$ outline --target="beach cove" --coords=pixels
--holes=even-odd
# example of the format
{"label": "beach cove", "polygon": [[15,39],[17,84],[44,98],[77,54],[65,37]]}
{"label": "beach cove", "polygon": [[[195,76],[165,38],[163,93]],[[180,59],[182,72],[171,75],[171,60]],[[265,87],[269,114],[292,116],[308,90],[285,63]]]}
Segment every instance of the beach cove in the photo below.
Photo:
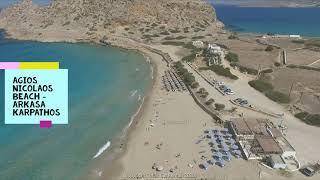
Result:
{"label": "beach cove", "polygon": [[[61,67],[69,69],[69,125],[54,125],[52,129],[42,130],[36,125],[4,125],[4,105],[2,100],[0,104],[1,124],[0,133],[2,138],[0,143],[4,145],[0,151],[3,156],[0,160],[1,169],[0,174],[3,179],[17,180],[24,179],[77,179],[96,172],[91,168],[103,160],[104,164],[108,162],[105,157],[110,153],[111,149],[119,143],[132,120],[132,116],[139,110],[145,95],[150,87],[151,81],[151,68],[143,55],[133,51],[87,43],[74,44],[64,43],[43,43],[31,41],[22,41],[5,39],[1,33],[0,44],[0,61],[60,61]],[[0,93],[4,95],[3,84],[1,84]],[[0,72],[2,81],[4,72]],[[70,167],[68,169],[62,168],[66,166]]]}
{"label": "beach cove", "polygon": [[[155,178],[164,179],[172,178],[183,179],[211,178],[240,180],[245,179],[287,179],[286,174],[281,174],[281,171],[271,170],[261,165],[259,161],[247,161],[242,158],[235,158],[223,168],[213,163],[209,170],[200,167],[201,164],[212,160],[212,150],[206,136],[207,129],[220,129],[224,127],[208,114],[195,98],[204,88],[208,95],[207,99],[212,98],[215,102],[224,104],[226,109],[216,113],[226,122],[232,118],[237,117],[271,118],[274,122],[278,120],[246,108],[235,108],[230,99],[235,97],[222,95],[210,82],[224,82],[234,89],[238,96],[246,98],[255,105],[274,113],[283,113],[287,120],[290,131],[287,136],[299,153],[299,160],[306,162],[318,156],[317,149],[307,148],[305,138],[316,140],[318,128],[306,125],[297,119],[281,105],[271,100],[248,85],[254,76],[242,73],[229,65],[225,58],[221,59],[223,65],[229,68],[232,74],[236,75],[239,79],[235,81],[219,75],[209,70],[199,71],[198,67],[206,67],[206,63],[200,58],[191,63],[181,62],[187,71],[191,73],[199,84],[198,89],[187,91],[166,90],[165,85],[168,72],[176,71],[170,66],[189,55],[194,48],[190,43],[195,40],[207,40],[211,43],[228,43],[227,47],[237,44],[265,48],[265,46],[255,42],[229,39],[230,33],[221,28],[221,23],[216,21],[215,11],[210,11],[211,6],[202,1],[190,1],[192,9],[185,8],[184,4],[177,0],[176,3],[180,5],[180,11],[173,10],[179,14],[186,9],[191,16],[178,22],[172,17],[170,22],[166,22],[166,13],[159,13],[156,17],[164,21],[154,22],[148,18],[146,22],[136,22],[133,16],[142,17],[139,13],[127,16],[129,24],[121,25],[116,22],[109,21],[113,26],[106,28],[100,24],[90,24],[86,26],[76,21],[66,25],[62,24],[60,18],[55,18],[56,22],[47,27],[35,19],[31,19],[26,23],[12,14],[17,12],[34,14],[34,7],[26,0],[26,3],[10,10],[2,16],[8,22],[0,23],[0,27],[5,28],[9,37],[18,39],[33,40],[44,42],[77,42],[76,46],[82,42],[108,45],[136,51],[144,55],[147,60],[152,66],[147,65],[150,70],[147,76],[151,75],[150,90],[145,92],[145,98],[138,98],[144,103],[137,107],[138,111],[133,112],[129,122],[122,127],[125,132],[120,135],[122,141],[113,142],[105,141],[90,157],[95,161],[85,172],[81,171],[76,178],[85,180],[134,179],[151,179]],[[166,5],[165,0],[161,3],[150,3],[156,7],[144,6],[147,13],[158,8],[162,9],[162,4]],[[105,12],[97,1],[84,7],[89,10],[93,8],[98,11]],[[251,53],[249,58],[241,58],[241,62],[245,64],[244,60],[255,60],[252,54],[260,52],[255,49]],[[134,1],[129,8],[136,8],[146,2],[142,1]],[[98,129],[102,128],[99,123],[91,122],[88,126]],[[43,10],[35,8],[41,13],[54,12],[55,8]],[[59,7],[70,7],[69,3],[60,3],[55,1]],[[208,18],[208,23],[199,25],[198,20]],[[301,173],[291,179],[305,179]],[[108,22],[103,19],[91,17],[100,23]],[[173,29],[177,23],[186,29]],[[80,144],[84,140],[93,138],[82,135]],[[204,8],[206,13],[194,15]],[[137,91],[131,91],[130,96],[136,96]],[[10,20],[21,22],[11,25]],[[61,178],[69,177],[69,174],[62,174]],[[108,4],[103,5],[107,8],[114,8]],[[68,15],[73,15],[72,11],[67,11]],[[130,72],[136,70],[132,65]],[[211,18],[207,17],[209,13],[213,14]],[[268,65],[274,62],[264,61]],[[74,163],[72,167],[82,165]],[[83,16],[83,21],[90,17]],[[119,5],[115,0],[115,8]],[[314,147],[318,147],[319,143],[315,143]],[[126,71],[119,68],[119,72]],[[70,28],[77,26],[76,30]],[[31,28],[30,23],[35,24]],[[115,99],[121,99],[118,95]],[[40,173],[46,173],[43,169]]]}

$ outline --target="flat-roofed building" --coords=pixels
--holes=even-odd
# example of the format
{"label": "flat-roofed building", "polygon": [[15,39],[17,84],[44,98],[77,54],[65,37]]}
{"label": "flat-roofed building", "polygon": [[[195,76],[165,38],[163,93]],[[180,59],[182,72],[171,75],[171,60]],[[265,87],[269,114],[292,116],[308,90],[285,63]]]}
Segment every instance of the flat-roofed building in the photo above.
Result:
{"label": "flat-roofed building", "polygon": [[270,155],[272,156],[268,157],[268,160],[272,168],[277,169],[284,169],[288,166],[287,165],[280,155]]}
{"label": "flat-roofed building", "polygon": [[268,120],[266,119],[248,118],[249,119],[239,118],[235,118],[230,120],[230,128],[233,133],[239,140],[248,139],[254,139],[254,136],[257,135],[266,135],[266,136],[270,135],[267,130],[267,128]]}
{"label": "flat-roofed building", "polygon": [[283,151],[282,156],[283,158],[296,157],[296,152],[294,148],[292,146],[287,140],[285,137],[281,136],[280,137],[276,137],[275,140],[282,150]]}
{"label": "flat-roofed building", "polygon": [[294,149],[281,133],[281,131],[276,128],[271,122],[266,119],[250,118],[233,118],[229,123],[229,128],[239,143],[241,148],[245,155],[245,159],[256,159],[268,157],[271,155],[278,155],[282,157],[282,160],[286,161],[292,159],[292,157],[295,157],[296,153]]}
{"label": "flat-roofed building", "polygon": [[263,154],[267,155],[270,154],[282,154],[283,151],[282,150],[275,140],[270,136],[258,135],[255,137],[261,148],[263,152]]}
{"label": "flat-roofed building", "polygon": [[250,139],[254,139],[254,134],[249,127],[243,118],[236,118],[231,120],[229,124],[231,131],[238,140]]}

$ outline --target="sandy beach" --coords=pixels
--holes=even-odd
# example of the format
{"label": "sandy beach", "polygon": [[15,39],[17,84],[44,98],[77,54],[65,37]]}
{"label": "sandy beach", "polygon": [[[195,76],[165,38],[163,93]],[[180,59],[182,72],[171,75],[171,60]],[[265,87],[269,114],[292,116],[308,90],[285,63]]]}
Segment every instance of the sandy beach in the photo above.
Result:
{"label": "sandy beach", "polygon": [[[5,27],[10,38],[48,42],[90,42],[99,43],[107,36],[107,44],[126,49],[133,49],[145,55],[146,59],[150,60],[150,65],[153,70],[153,83],[151,88],[144,98],[144,102],[134,118],[129,128],[124,127],[124,132],[117,142],[112,144],[110,148],[101,155],[101,159],[106,160],[97,162],[88,176],[82,179],[104,180],[153,179],[216,179],[241,180],[248,179],[252,180],[261,179],[291,179],[298,180],[307,178],[298,172],[289,172],[278,170],[272,170],[262,165],[256,160],[247,161],[241,158],[234,158],[222,168],[215,165],[206,170],[201,169],[198,165],[212,158],[212,149],[209,145],[209,139],[205,137],[205,130],[216,128],[223,128],[211,116],[198,106],[189,91],[166,91],[162,82],[162,78],[167,70],[172,70],[160,54],[149,49],[154,49],[168,54],[173,61],[179,61],[192,50],[177,45],[173,46],[162,44],[164,38],[157,34],[152,41],[144,38],[150,36],[149,30],[159,26],[157,33],[162,32],[161,23],[150,28],[144,36],[131,35],[125,27],[117,26],[113,27],[116,33],[108,32],[102,26],[98,26],[92,31],[86,31],[89,26],[78,28],[68,24],[68,29],[63,29],[61,24],[52,24],[46,28],[33,26],[34,33],[28,31],[29,25],[22,30],[14,25],[6,27],[6,23],[0,23],[0,27]],[[229,111],[236,106],[229,101],[239,97],[246,99],[256,107],[269,112],[283,114],[286,119],[286,124],[289,129],[286,136],[297,152],[298,159],[305,164],[315,159],[320,159],[319,151],[320,145],[316,138],[320,135],[317,127],[307,125],[295,118],[285,107],[270,100],[266,96],[249,86],[248,82],[256,77],[242,73],[230,67],[230,63],[223,58],[221,63],[230,69],[239,79],[235,81],[218,75],[211,71],[201,71],[202,75],[194,68],[186,63],[182,63],[188,71],[194,75],[195,79],[199,84],[199,88],[205,88],[208,93],[208,98],[213,98],[216,103],[224,104],[226,109],[221,112],[221,118],[225,121],[241,115],[245,117],[266,118],[277,124],[279,119],[238,106],[234,113]],[[238,53],[244,66],[261,67],[272,67],[279,58],[279,51],[265,52],[266,46],[242,40],[228,39],[229,33],[221,33],[207,35],[207,33],[216,33],[209,28],[205,28],[201,33],[206,40],[218,43],[224,43]],[[205,76],[211,80],[223,81],[235,91],[236,95],[224,96],[201,76]],[[174,33],[171,38],[183,37],[180,43],[189,43],[195,39],[194,32],[190,32],[185,29],[187,33],[169,28]],[[317,62],[313,57],[306,62],[310,63]],[[316,176],[307,179],[318,179]],[[137,28],[135,32],[142,31]]]}
{"label": "sandy beach", "polygon": [[[123,37],[116,36],[109,40],[111,45],[122,48],[136,50],[148,57],[153,68],[153,84],[150,92],[146,95],[144,103],[140,111],[129,128],[119,142],[112,144],[110,149],[103,154],[103,158],[108,159],[108,163],[99,163],[93,167],[92,171],[88,176],[82,179],[121,179],[125,180],[130,179],[201,179],[201,178],[242,180],[243,179],[302,179],[306,178],[300,173],[288,174],[282,174],[281,171],[270,170],[262,165],[257,161],[247,161],[243,159],[234,159],[223,168],[216,166],[211,167],[208,171],[199,168],[199,164],[207,160],[212,154],[209,146],[207,140],[203,140],[204,132],[209,128],[222,128],[204,111],[197,105],[188,91],[180,92],[168,92],[164,89],[161,78],[166,70],[170,70],[166,63],[160,55],[150,51],[145,47],[152,47],[170,55],[173,61],[178,61],[184,56],[184,50],[176,46],[156,45],[145,44],[135,40]],[[282,107],[271,101],[258,92],[249,87],[247,83],[252,77],[244,75],[237,71],[232,70],[232,72],[241,78],[234,82],[223,77],[217,76],[211,72],[208,76],[216,77],[220,80],[232,84],[232,87],[251,101],[259,105],[261,101],[269,105],[267,109],[277,113],[281,111]],[[315,154],[316,149],[304,149],[305,145],[302,141],[306,135],[301,135],[298,126],[305,128],[305,131],[312,132],[307,137],[312,139],[312,136],[318,134],[316,127],[306,126],[288,114],[287,115],[293,123],[289,123],[293,131],[290,133],[289,140],[292,140],[299,153],[304,155],[308,160],[315,157],[309,153]],[[209,93],[215,100],[225,104],[227,109],[233,108],[228,99],[222,96],[206,82],[191,68],[186,65],[187,70],[194,74],[201,87],[205,87]],[[265,117],[260,114],[244,109],[239,109],[238,113],[231,115],[224,115],[223,118],[228,120],[231,117],[238,117],[238,114],[244,113],[248,117]],[[59,36],[49,39],[33,39],[33,40],[57,42],[61,40]],[[161,167],[161,171],[157,171],[151,167],[155,165]],[[292,138],[298,135],[300,138],[296,139]],[[250,95],[245,95],[249,89]],[[100,43],[95,39],[94,43]],[[199,141],[200,139],[202,143],[195,143]]]}
{"label": "sandy beach", "polygon": [[[151,58],[153,63],[157,68],[153,87],[142,112],[133,125],[130,131],[125,152],[117,159],[115,164],[119,165],[120,170],[113,174],[112,179],[130,179],[134,178],[141,179],[198,179],[203,178],[224,179],[271,179],[275,178],[280,179],[304,179],[305,177],[299,173],[289,174],[285,175],[278,171],[271,170],[263,166],[257,161],[248,161],[241,159],[232,160],[226,167],[222,168],[216,166],[207,171],[199,168],[199,164],[204,161],[201,156],[210,157],[210,148],[205,140],[198,144],[196,142],[202,139],[205,131],[209,128],[221,128],[212,118],[195,103],[189,92],[167,92],[163,87],[161,81],[161,77],[168,68],[166,64],[160,56],[149,52]],[[267,110],[279,112],[284,109],[252,89],[247,84],[250,78],[237,72],[233,72],[242,78],[232,86],[243,94],[249,89],[254,94],[253,98],[247,95],[247,98],[258,104],[262,101],[269,104]],[[286,114],[293,122],[288,125],[294,130],[289,133],[289,137],[297,147],[299,154],[309,160],[314,157],[308,155],[311,151],[300,149],[304,145],[295,141],[291,137],[296,136],[299,131],[295,131],[295,126],[299,126],[300,122],[294,119],[292,115]],[[201,78],[196,76],[196,78],[202,87],[206,87],[214,98],[224,102],[227,108],[231,108],[232,106],[225,97],[219,98],[219,93],[213,89],[212,91]],[[168,46],[153,46],[165,52],[168,52],[174,61],[178,61],[181,57],[179,48],[175,48]],[[244,109],[239,109],[238,113],[244,113],[246,117],[266,117],[266,116]],[[154,165],[161,166],[163,170],[157,171],[151,167]],[[309,132],[313,132],[316,128],[304,126]],[[224,78],[218,77],[222,80],[232,83]],[[191,68],[187,69],[195,75]],[[231,116],[227,115],[223,117],[227,119]],[[110,176],[107,175],[104,177],[109,180]],[[237,118],[236,114],[232,116]]]}

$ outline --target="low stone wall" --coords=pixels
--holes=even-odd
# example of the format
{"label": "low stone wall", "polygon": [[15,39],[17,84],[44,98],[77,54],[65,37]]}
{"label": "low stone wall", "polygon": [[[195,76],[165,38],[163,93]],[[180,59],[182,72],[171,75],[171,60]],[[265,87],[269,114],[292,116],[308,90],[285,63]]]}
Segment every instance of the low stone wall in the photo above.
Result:
{"label": "low stone wall", "polygon": [[193,89],[188,86],[187,87],[191,95],[195,101],[200,107],[201,108],[213,118],[216,122],[221,124],[225,122],[216,114],[216,113],[212,111],[204,104],[203,103],[196,95]]}

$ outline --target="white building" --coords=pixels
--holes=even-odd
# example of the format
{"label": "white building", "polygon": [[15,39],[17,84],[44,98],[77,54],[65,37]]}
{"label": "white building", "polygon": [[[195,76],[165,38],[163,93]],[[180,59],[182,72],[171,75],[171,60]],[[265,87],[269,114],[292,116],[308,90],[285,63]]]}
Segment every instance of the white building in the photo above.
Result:
{"label": "white building", "polygon": [[201,41],[194,41],[192,42],[193,46],[195,46],[197,48],[203,48],[204,47],[204,43]]}
{"label": "white building", "polygon": [[301,36],[299,35],[289,35],[290,38],[294,38],[301,39]]}
{"label": "white building", "polygon": [[222,51],[221,47],[216,45],[217,44],[208,44],[208,45],[207,49],[211,51],[213,52],[211,53],[222,54],[223,51]]}
{"label": "white building", "polygon": [[270,164],[272,168],[277,169],[284,169],[288,166],[287,165],[280,155],[271,155],[268,159]]}

